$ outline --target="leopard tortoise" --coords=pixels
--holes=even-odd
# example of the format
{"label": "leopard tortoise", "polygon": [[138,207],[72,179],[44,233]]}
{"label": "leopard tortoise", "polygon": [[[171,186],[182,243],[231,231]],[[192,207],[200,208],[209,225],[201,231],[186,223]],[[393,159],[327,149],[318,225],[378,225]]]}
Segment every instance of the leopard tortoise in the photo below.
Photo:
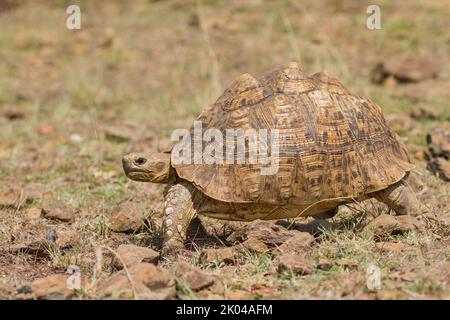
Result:
{"label": "leopard tortoise", "polygon": [[197,119],[205,129],[216,128],[222,131],[229,129],[278,129],[279,137],[272,143],[278,143],[278,171],[270,176],[261,174],[261,164],[250,163],[247,158],[243,163],[173,163],[170,153],[133,153],[125,155],[122,160],[125,173],[132,180],[167,184],[165,199],[163,226],[164,236],[163,254],[182,248],[188,226],[197,214],[226,220],[249,221],[260,219],[266,220],[332,214],[340,205],[373,197],[389,206],[397,214],[419,215],[423,209],[405,179],[414,167],[409,161],[407,150],[399,138],[386,123],[380,107],[368,99],[350,94],[346,88],[334,78],[321,72],[308,77],[304,75],[297,63],[290,63],[258,79],[248,74],[239,76],[214,104],[204,109]]}

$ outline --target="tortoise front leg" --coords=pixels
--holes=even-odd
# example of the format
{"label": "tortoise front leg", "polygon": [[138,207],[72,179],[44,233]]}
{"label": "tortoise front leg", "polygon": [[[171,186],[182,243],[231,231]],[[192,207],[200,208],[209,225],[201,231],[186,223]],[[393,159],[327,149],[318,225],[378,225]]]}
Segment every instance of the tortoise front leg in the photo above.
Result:
{"label": "tortoise front leg", "polygon": [[188,226],[196,215],[196,210],[194,209],[192,196],[193,192],[192,187],[183,183],[182,183],[171,186],[167,192],[165,200],[163,224],[163,234],[164,241],[161,256],[165,256],[176,252],[184,248],[184,243],[186,239]]}
{"label": "tortoise front leg", "polygon": [[399,215],[407,215],[417,216],[426,212],[427,209],[419,202],[413,190],[404,179],[403,179],[398,182],[394,184],[383,190],[374,193],[375,198],[389,206],[392,209]]}

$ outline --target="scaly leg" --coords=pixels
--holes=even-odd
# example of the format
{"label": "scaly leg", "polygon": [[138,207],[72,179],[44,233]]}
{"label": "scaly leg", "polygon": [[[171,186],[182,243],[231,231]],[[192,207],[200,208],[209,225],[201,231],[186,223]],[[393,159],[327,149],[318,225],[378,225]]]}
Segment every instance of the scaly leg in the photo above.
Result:
{"label": "scaly leg", "polygon": [[403,179],[398,182],[394,184],[383,190],[374,193],[375,198],[389,206],[392,209],[399,215],[407,215],[417,216],[426,212],[427,210],[418,200],[413,190],[404,179]]}
{"label": "scaly leg", "polygon": [[164,256],[178,251],[184,247],[184,243],[186,239],[186,235],[189,225],[196,215],[196,211],[193,204],[193,195],[194,191],[192,186],[182,183],[171,186],[168,190],[166,196],[164,211],[163,225],[164,241],[161,256]]}

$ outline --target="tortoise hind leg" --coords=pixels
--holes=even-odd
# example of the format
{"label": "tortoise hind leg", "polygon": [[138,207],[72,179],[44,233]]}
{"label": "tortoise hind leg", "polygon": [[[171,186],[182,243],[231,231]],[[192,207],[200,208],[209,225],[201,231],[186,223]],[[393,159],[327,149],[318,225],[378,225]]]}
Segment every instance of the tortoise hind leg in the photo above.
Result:
{"label": "tortoise hind leg", "polygon": [[184,248],[184,243],[186,239],[188,228],[192,220],[196,217],[197,213],[194,207],[193,200],[193,191],[191,186],[181,183],[182,184],[177,184],[170,187],[167,192],[165,201],[163,223],[163,235],[164,241],[161,256],[166,256],[169,254],[174,253]]}
{"label": "tortoise hind leg", "polygon": [[377,200],[382,202],[395,211],[397,215],[407,215],[417,216],[426,212],[426,208],[419,202],[413,190],[404,179],[403,179],[388,187],[373,194]]}

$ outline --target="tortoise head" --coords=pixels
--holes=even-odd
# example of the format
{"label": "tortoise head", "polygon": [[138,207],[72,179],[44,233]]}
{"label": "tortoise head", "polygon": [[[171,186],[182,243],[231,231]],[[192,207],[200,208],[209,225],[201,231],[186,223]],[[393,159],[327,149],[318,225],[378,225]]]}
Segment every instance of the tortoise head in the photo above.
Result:
{"label": "tortoise head", "polygon": [[135,181],[159,183],[167,183],[170,179],[173,172],[170,161],[170,153],[131,153],[124,156],[122,160],[124,170],[127,177]]}

